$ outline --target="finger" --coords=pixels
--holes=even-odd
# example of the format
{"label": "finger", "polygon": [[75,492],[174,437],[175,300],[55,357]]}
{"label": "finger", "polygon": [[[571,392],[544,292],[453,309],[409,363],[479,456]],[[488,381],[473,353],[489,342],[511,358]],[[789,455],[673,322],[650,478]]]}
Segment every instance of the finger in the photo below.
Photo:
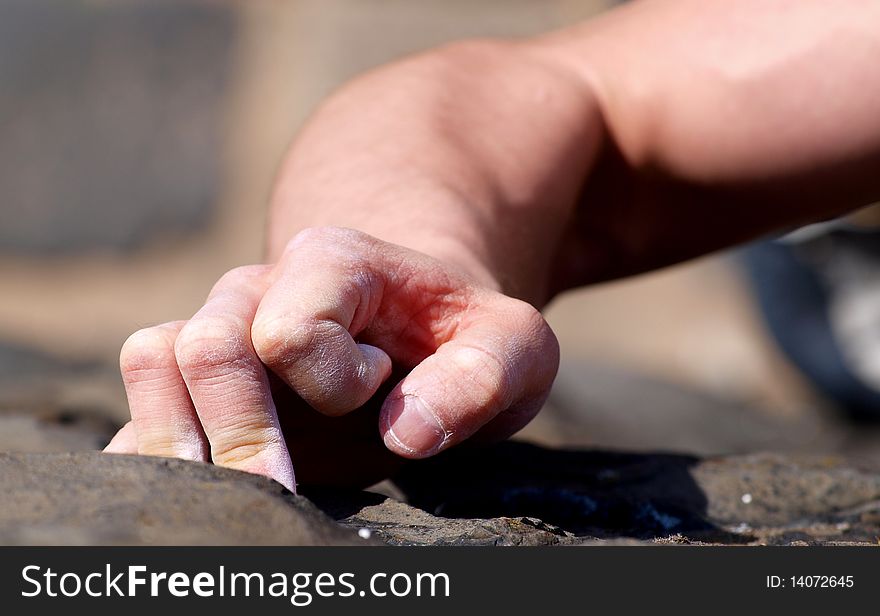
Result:
{"label": "finger", "polygon": [[111,440],[109,444],[103,450],[104,453],[120,454],[138,454],[137,436],[134,425],[130,420],[121,428]]}
{"label": "finger", "polygon": [[554,335],[538,311],[523,302],[504,297],[462,323],[452,338],[422,362],[388,395],[380,414],[380,431],[387,447],[400,455],[410,458],[428,457],[466,439],[491,422],[493,431],[506,431],[508,435],[525,425],[541,408],[557,371],[559,358],[558,344]]}
{"label": "finger", "polygon": [[375,274],[360,248],[362,242],[352,242],[351,232],[343,229],[317,229],[299,234],[284,256],[275,275],[276,281],[266,293],[259,307],[252,331],[255,349],[261,360],[315,409],[327,415],[340,415],[360,407],[368,401],[391,373],[391,360],[385,352],[377,347],[355,341],[374,315],[382,296],[382,279]]}
{"label": "finger", "polygon": [[177,364],[174,349],[176,339],[184,324],[183,320],[140,330],[131,336],[123,345],[120,355],[120,365],[137,441],[137,453],[144,455],[168,456],[197,461],[209,460],[207,443],[189,394]]}
{"label": "finger", "polygon": [[262,265],[233,269],[217,283],[205,304],[181,330],[175,345],[176,359],[210,447],[211,458],[215,464],[271,477],[292,491],[296,487],[289,453],[281,431],[266,372],[254,351],[250,338],[251,325],[260,300],[268,283],[266,279],[268,268]]}

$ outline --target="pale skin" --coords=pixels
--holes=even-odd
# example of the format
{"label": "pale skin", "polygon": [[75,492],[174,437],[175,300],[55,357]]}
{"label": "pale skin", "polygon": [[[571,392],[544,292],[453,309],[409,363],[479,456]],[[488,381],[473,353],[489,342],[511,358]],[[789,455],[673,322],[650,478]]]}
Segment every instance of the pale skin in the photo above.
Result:
{"label": "pale skin", "polygon": [[522,41],[463,41],[376,70],[343,87],[321,106],[293,144],[279,175],[271,210],[266,264],[236,268],[219,280],[202,308],[191,319],[139,330],[123,345],[120,363],[133,418],[108,445],[107,452],[181,457],[266,475],[294,491],[297,482],[365,485],[387,476],[406,458],[426,458],[459,443],[505,438],[527,424],[544,402],[558,367],[558,343],[539,311],[555,294],[570,288],[660,267],[780,229],[828,217],[880,200],[880,2],[872,0],[642,0],[572,28]]}

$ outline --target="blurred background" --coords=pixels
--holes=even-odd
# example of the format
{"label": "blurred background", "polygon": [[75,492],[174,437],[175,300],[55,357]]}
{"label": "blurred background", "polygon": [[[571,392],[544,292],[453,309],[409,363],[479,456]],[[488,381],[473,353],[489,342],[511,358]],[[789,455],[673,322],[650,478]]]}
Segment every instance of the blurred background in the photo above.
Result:
{"label": "blurred background", "polygon": [[[192,315],[217,277],[232,267],[260,261],[266,208],[277,164],[289,142],[310,111],[330,90],[359,72],[405,54],[462,37],[528,35],[584,19],[614,4],[603,0],[250,0],[246,2],[127,0],[0,0],[0,450],[62,450],[100,446],[128,415],[115,361],[123,340],[139,327]],[[767,333],[767,308],[780,284],[764,277],[767,254],[740,253],[715,256],[653,274],[569,294],[556,300],[546,313],[563,346],[563,366],[548,408],[523,436],[549,444],[688,451],[710,454],[766,449],[848,453],[879,457],[876,429],[851,422],[844,402],[825,386]]]}

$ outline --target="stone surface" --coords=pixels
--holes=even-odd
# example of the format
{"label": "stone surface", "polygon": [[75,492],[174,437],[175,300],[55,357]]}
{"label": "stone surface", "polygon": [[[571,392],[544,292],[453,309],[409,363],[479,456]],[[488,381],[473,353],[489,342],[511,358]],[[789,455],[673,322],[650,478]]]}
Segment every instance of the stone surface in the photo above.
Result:
{"label": "stone surface", "polygon": [[270,480],[208,465],[166,459],[107,455],[91,452],[64,454],[0,454],[0,544],[254,544],[533,545],[614,544],[877,544],[880,539],[880,473],[833,458],[760,454],[702,459],[692,456],[665,454],[633,454],[595,450],[557,450],[511,441],[488,449],[457,451],[409,466],[383,494],[373,491],[312,490],[296,497]]}
{"label": "stone surface", "polygon": [[213,466],[166,459],[87,453],[66,454],[0,454],[0,544],[223,544],[341,545],[366,543],[356,533],[340,527],[303,498],[294,496],[271,480]]}
{"label": "stone surface", "polygon": [[320,508],[337,519],[342,525],[370,535],[392,545],[477,545],[557,545],[578,542],[574,535],[537,518],[501,516],[487,519],[476,517],[448,517],[438,516],[385,495],[370,493],[320,491],[307,494]]}
{"label": "stone surface", "polygon": [[453,452],[438,459],[412,465],[395,481],[410,506],[378,496],[348,510],[342,505],[357,502],[352,496],[314,495],[315,500],[346,526],[370,528],[389,543],[416,544],[560,544],[608,542],[647,542],[715,544],[877,544],[880,539],[880,472],[848,465],[839,458],[760,454],[702,459],[691,456],[660,454],[634,454],[589,450],[552,450],[522,443],[506,443],[488,450]]}

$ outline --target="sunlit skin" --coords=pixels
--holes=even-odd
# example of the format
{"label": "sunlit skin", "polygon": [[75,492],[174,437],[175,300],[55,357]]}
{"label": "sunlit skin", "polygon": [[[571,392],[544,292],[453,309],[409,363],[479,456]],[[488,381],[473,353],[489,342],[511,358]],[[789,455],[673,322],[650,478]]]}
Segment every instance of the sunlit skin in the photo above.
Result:
{"label": "sunlit skin", "polygon": [[133,420],[114,437],[107,452],[181,457],[268,475],[293,490],[299,484],[366,485],[391,474],[406,458],[426,458],[461,442],[503,439],[525,425],[542,406],[558,367],[558,344],[539,311],[555,294],[570,288],[661,267],[777,230],[839,214],[880,199],[880,4],[874,0],[643,0],[572,28],[522,41],[479,40],[446,46],[373,71],[342,88],[320,107],[294,142],[280,171],[271,208],[266,264],[237,268],[221,278],[198,313],[189,319],[137,331],[124,345],[120,361]]}

